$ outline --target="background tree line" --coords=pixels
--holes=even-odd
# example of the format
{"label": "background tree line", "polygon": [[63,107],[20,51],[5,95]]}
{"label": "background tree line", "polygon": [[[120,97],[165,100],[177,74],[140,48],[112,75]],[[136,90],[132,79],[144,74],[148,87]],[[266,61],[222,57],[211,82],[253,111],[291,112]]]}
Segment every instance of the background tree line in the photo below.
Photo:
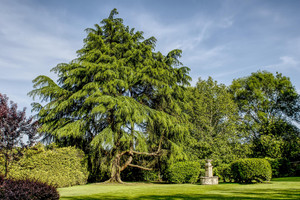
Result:
{"label": "background tree line", "polygon": [[[166,55],[155,51],[156,38],[152,37],[145,39],[142,32],[131,29],[123,24],[123,20],[115,17],[118,13],[115,8],[107,18],[93,28],[88,28],[83,48],[77,51],[78,57],[68,63],[59,64],[51,70],[60,77],[55,81],[46,76],[42,75],[33,80],[34,89],[28,94],[34,98],[39,98],[40,102],[33,103],[33,110],[37,112],[39,131],[46,143],[55,142],[59,147],[74,146],[85,152],[90,181],[122,182],[122,180],[142,179],[153,177],[158,180],[167,179],[170,166],[179,161],[196,161],[200,163],[207,158],[214,159],[215,166],[229,163],[240,158],[253,157],[263,158],[268,157],[283,175],[292,167],[283,165],[299,161],[300,141],[299,137],[300,107],[299,95],[289,79],[281,74],[274,74],[264,71],[258,71],[246,77],[233,80],[230,86],[219,84],[210,77],[206,80],[199,79],[195,87],[190,86],[189,68],[180,63],[181,50],[177,49],[171,51]],[[4,144],[8,140],[3,136],[9,132],[1,124],[1,151],[5,152]]]}

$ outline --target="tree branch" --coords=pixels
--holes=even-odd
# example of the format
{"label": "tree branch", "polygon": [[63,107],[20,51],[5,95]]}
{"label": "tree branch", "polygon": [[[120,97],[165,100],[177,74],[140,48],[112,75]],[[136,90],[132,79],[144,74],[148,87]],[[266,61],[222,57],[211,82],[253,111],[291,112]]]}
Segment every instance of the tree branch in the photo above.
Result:
{"label": "tree branch", "polygon": [[128,164],[129,166],[130,164],[131,163],[133,159],[131,155],[122,167],[121,166],[120,172],[127,168]]}
{"label": "tree branch", "polygon": [[158,148],[156,152],[149,153],[147,152],[141,152],[133,151],[133,150],[128,153],[134,154],[141,155],[143,155],[154,156],[159,155],[160,151],[161,153],[161,148],[163,139],[163,135],[162,137],[161,135]]}
{"label": "tree branch", "polygon": [[154,169],[153,168],[149,168],[143,167],[138,165],[128,164],[128,166],[139,168],[141,169],[150,171]]}

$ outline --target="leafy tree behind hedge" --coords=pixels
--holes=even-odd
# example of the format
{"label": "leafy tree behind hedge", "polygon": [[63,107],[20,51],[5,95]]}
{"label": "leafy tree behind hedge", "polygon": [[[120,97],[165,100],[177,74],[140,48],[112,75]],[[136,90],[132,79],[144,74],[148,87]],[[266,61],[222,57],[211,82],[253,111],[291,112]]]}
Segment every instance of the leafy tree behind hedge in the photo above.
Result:
{"label": "leafy tree behind hedge", "polygon": [[239,132],[238,127],[239,123],[238,108],[234,101],[226,86],[218,83],[210,77],[206,80],[199,79],[195,87],[190,87],[186,94],[188,101],[186,107],[187,107],[186,111],[190,117],[191,127],[190,131],[193,138],[187,146],[187,150],[192,157],[196,157],[196,159],[205,159],[209,158],[214,160],[214,162],[218,161],[222,162],[229,163],[236,159],[246,157],[248,146],[242,143],[243,135]]}
{"label": "leafy tree behind hedge", "polygon": [[[13,162],[11,167],[11,171],[8,177],[13,178],[19,179],[28,178],[38,180],[59,187],[64,187],[82,184],[84,184],[87,182],[88,174],[86,166],[83,152],[73,147],[58,148],[46,149],[43,145],[39,144],[29,149],[24,152],[24,156],[18,161]],[[3,172],[3,166],[1,162],[0,168],[0,172]]]}
{"label": "leafy tree behind hedge", "polygon": [[[14,160],[23,155],[20,151],[24,148],[32,146],[37,138],[37,131],[38,123],[33,121],[32,117],[26,118],[26,107],[21,111],[18,110],[17,104],[11,101],[8,104],[8,97],[0,93],[0,152],[4,157],[4,176],[8,176],[10,165]],[[25,136],[28,138],[23,138]]]}
{"label": "leafy tree behind hedge", "polygon": [[240,116],[243,122],[245,132],[249,133],[248,139],[253,145],[253,157],[267,157],[276,158],[285,157],[292,161],[300,161],[299,153],[300,145],[299,147],[300,130],[295,124],[300,124],[300,97],[295,88],[292,84],[289,78],[279,73],[273,74],[266,71],[258,71],[246,77],[233,80],[230,90],[233,95],[234,101],[238,104]]}

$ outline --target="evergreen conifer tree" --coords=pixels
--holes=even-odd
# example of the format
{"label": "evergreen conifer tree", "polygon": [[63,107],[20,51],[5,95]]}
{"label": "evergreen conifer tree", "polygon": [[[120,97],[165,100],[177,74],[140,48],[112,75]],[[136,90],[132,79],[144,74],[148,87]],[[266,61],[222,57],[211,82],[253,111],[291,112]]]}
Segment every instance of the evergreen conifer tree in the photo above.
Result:
{"label": "evergreen conifer tree", "polygon": [[57,141],[63,141],[65,145],[77,145],[90,155],[92,165],[97,166],[93,161],[96,157],[92,152],[97,152],[99,157],[104,157],[110,162],[110,182],[121,182],[120,173],[128,166],[149,170],[151,166],[142,166],[135,164],[134,158],[138,155],[157,156],[161,154],[163,147],[179,151],[180,142],[187,130],[183,123],[185,118],[182,114],[180,104],[184,98],[184,87],[189,84],[190,78],[188,74],[189,68],[182,66],[178,59],[181,55],[181,50],[174,50],[165,55],[159,52],[154,52],[156,40],[154,37],[143,39],[143,32],[137,31],[123,25],[123,20],[115,17],[117,10],[113,9],[107,19],[102,20],[101,24],[95,24],[95,28],[88,28],[83,48],[77,51],[78,57],[69,63],[61,63],[51,70],[59,76],[57,83],[48,77],[42,75],[33,80],[34,89],[28,94],[34,98],[38,96],[42,101],[47,101],[43,107],[39,102],[32,105],[38,112],[39,121],[42,126],[40,130],[47,136]]}

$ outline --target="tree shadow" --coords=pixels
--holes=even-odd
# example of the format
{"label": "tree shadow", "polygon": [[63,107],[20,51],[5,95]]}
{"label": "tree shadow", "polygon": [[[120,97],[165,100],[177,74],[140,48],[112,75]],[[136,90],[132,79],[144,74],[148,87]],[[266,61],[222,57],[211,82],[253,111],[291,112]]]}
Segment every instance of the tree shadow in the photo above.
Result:
{"label": "tree shadow", "polygon": [[247,199],[251,200],[252,199],[300,199],[300,190],[293,189],[281,190],[271,190],[257,189],[252,191],[247,190],[243,191],[231,191],[227,194],[226,191],[222,192],[224,194],[198,194],[188,195],[184,194],[168,195],[143,195],[136,197],[123,197],[111,195],[107,195],[97,194],[88,196],[66,197],[61,198],[64,200],[97,200],[101,199],[114,200],[178,200],[185,199],[194,200],[201,199],[205,200],[214,199],[235,199],[233,200]]}

